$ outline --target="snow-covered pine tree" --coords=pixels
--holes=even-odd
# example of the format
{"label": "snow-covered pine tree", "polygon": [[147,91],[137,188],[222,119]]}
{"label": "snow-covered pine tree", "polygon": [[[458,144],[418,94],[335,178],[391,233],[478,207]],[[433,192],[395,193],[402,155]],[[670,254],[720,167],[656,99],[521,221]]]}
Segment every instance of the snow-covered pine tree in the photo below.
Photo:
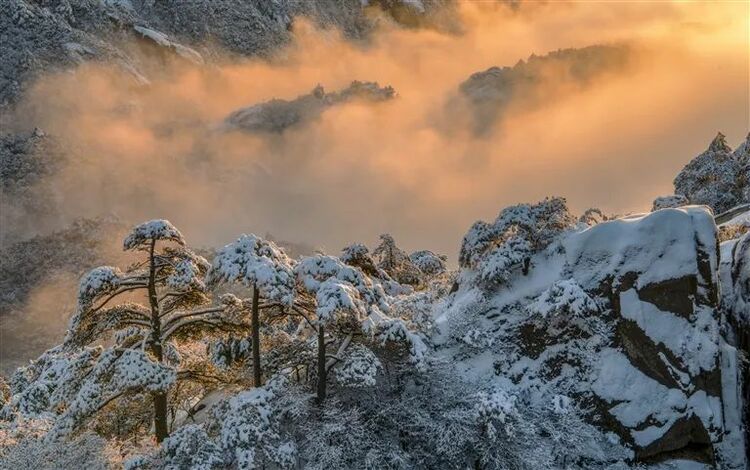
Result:
{"label": "snow-covered pine tree", "polygon": [[[233,296],[223,296],[220,303],[212,305],[204,283],[204,277],[209,268],[208,262],[185,246],[183,235],[167,220],[152,220],[134,227],[124,240],[124,249],[144,253],[145,258],[123,271],[109,266],[95,268],[83,277],[80,283],[77,311],[72,319],[63,347],[67,349],[80,348],[116,334],[115,346],[101,354],[122,357],[132,357],[129,374],[146,374],[145,368],[158,368],[150,362],[173,369],[176,362],[169,357],[178,339],[198,336],[203,337],[210,331],[246,331],[248,326],[238,299]],[[166,386],[153,390],[155,436],[159,442],[168,435],[167,410],[168,404]],[[146,304],[131,302],[114,303],[133,292],[146,294]],[[190,371],[178,370],[175,379],[193,376]],[[148,350],[148,355],[134,357],[144,352]]]}
{"label": "snow-covered pine tree", "polygon": [[684,196],[693,204],[702,204],[710,206],[716,214],[726,211],[743,202],[747,202],[747,188],[749,183],[747,155],[747,143],[740,145],[734,153],[722,133],[718,133],[706,150],[688,163],[677,176],[674,181],[675,193]]}
{"label": "snow-covered pine tree", "polygon": [[421,272],[414,264],[407,253],[399,248],[396,244],[394,238],[389,234],[381,234],[379,245],[372,251],[372,255],[376,261],[379,268],[383,270],[399,283],[413,285],[419,284],[421,280]]}
{"label": "snow-covered pine tree", "polygon": [[[254,384],[256,388],[262,385],[262,371],[260,357],[260,329],[259,310],[265,307],[293,307],[295,280],[293,270],[293,261],[274,243],[252,234],[241,236],[234,242],[221,249],[216,256],[208,274],[208,280],[211,285],[223,282],[241,282],[253,289],[251,312],[252,341],[251,339]],[[268,302],[261,306],[259,300],[261,295]]]}
{"label": "snow-covered pine tree", "polygon": [[[354,336],[374,332],[375,318],[383,318],[388,309],[385,293],[379,284],[375,284],[358,269],[344,264],[340,259],[331,256],[319,255],[304,258],[294,267],[300,289],[315,297],[315,318],[314,326],[317,336],[317,400],[319,404],[325,400],[327,392],[326,384],[328,371],[342,359]],[[374,354],[366,354],[362,345],[358,350],[356,370],[371,372],[378,369],[377,360]],[[348,372],[347,381],[355,375],[359,378],[365,377],[361,373],[353,374],[352,365],[345,362]],[[331,355],[327,354],[327,345],[338,342],[337,354]],[[360,362],[367,359],[372,361],[371,366],[364,367]]]}
{"label": "snow-covered pine tree", "polygon": [[446,267],[447,257],[444,255],[439,255],[429,250],[418,250],[409,255],[409,258],[414,265],[425,275],[431,277],[442,273],[446,271]]}
{"label": "snow-covered pine tree", "polygon": [[552,197],[535,204],[520,204],[503,209],[493,223],[481,221],[475,222],[464,237],[459,255],[459,263],[461,267],[474,269],[478,271],[482,280],[488,284],[503,284],[507,281],[513,270],[520,268],[525,274],[528,270],[531,256],[547,247],[560,233],[574,225],[576,220],[569,211],[564,198]]}

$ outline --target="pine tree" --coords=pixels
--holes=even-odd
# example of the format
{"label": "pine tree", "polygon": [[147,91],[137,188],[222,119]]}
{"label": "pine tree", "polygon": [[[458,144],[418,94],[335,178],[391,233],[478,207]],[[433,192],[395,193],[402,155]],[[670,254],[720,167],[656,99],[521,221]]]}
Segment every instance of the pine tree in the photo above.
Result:
{"label": "pine tree", "polygon": [[[77,425],[84,419],[125,393],[148,391],[153,397],[155,436],[160,443],[168,434],[168,389],[178,380],[197,377],[193,371],[181,370],[174,359],[177,341],[195,336],[202,337],[211,332],[248,330],[236,297],[224,296],[219,304],[211,305],[203,279],[210,265],[186,246],[182,234],[167,220],[152,220],[135,227],[124,240],[124,249],[145,254],[145,258],[123,271],[110,265],[93,269],[82,278],[79,289],[77,311],[71,320],[64,344],[44,355],[34,369],[34,382],[23,392],[28,396],[32,389],[50,381],[63,369],[70,379],[44,405],[51,407],[57,403],[67,403],[67,415],[74,418],[68,427]],[[146,303],[116,302],[126,296],[139,293],[146,297]],[[86,346],[109,338],[114,339],[114,346],[104,350]]]}
{"label": "pine tree", "polygon": [[216,256],[208,276],[210,284],[216,284],[222,282],[241,282],[251,287],[253,292],[251,314],[252,341],[251,339],[254,382],[255,387],[262,386],[262,369],[260,357],[260,297],[269,302],[264,307],[276,306],[291,307],[294,301],[294,286],[293,261],[276,244],[255,235],[243,235],[236,241],[222,248]]}

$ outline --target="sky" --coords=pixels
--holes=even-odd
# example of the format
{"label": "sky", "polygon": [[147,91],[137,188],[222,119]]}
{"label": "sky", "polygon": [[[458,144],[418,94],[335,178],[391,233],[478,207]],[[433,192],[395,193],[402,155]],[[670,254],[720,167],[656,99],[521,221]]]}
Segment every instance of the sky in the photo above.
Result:
{"label": "sky", "polygon": [[[222,246],[243,233],[272,234],[279,238],[311,244],[333,254],[352,241],[373,245],[380,233],[390,232],[405,250],[430,249],[455,259],[462,236],[476,219],[492,220],[503,207],[555,195],[566,197],[574,213],[593,207],[619,214],[649,210],[654,197],[672,192],[672,179],[689,160],[704,150],[719,130],[736,147],[750,131],[748,2],[618,2],[530,3],[514,9],[485,2],[460,2],[453,30],[406,29],[384,22],[368,41],[353,43],[334,30],[320,30],[300,18],[294,22],[292,42],[271,59],[239,59],[228,56],[209,66],[139,57],[150,85],[137,84],[122,68],[109,64],[86,64],[71,72],[48,75],[37,82],[20,107],[19,119],[35,123],[75,150],[65,167],[46,184],[61,198],[60,223],[79,217],[113,213],[131,223],[165,217],[179,227],[193,246]],[[531,55],[594,44],[626,49],[627,58],[582,81],[562,71],[560,63],[539,66],[531,85],[514,89],[507,107],[478,134],[472,124],[477,117],[458,89],[470,75],[493,66],[511,66]],[[393,86],[398,97],[383,103],[354,102],[328,109],[317,118],[272,136],[220,131],[220,123],[231,111],[274,98],[292,99],[322,84],[328,92],[346,87],[353,79]]]}

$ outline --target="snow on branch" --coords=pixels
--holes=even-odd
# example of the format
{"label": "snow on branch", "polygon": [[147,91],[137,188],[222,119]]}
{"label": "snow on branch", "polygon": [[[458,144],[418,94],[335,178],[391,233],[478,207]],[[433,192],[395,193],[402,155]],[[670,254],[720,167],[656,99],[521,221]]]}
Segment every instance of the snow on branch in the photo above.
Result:
{"label": "snow on branch", "polygon": [[177,228],[174,227],[169,221],[162,219],[155,219],[136,226],[131,231],[124,240],[123,245],[125,250],[140,249],[144,249],[151,241],[171,241],[181,245],[185,244],[184,238]]}
{"label": "snow on branch", "polygon": [[294,298],[294,284],[293,261],[273,242],[251,234],[241,236],[234,242],[227,245],[219,251],[214,260],[208,275],[208,283],[232,282],[239,281],[251,286],[255,284],[264,298],[286,304],[291,305]]}

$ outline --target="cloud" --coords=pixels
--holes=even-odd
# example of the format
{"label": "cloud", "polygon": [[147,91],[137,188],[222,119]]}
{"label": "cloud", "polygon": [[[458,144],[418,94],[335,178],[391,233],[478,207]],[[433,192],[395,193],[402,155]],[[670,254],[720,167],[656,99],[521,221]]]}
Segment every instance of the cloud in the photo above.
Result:
{"label": "cloud", "polygon": [[[320,31],[301,20],[295,21],[292,43],[270,60],[221,60],[206,66],[175,58],[143,61],[150,85],[141,85],[116,66],[88,63],[71,72],[48,75],[37,83],[19,108],[16,121],[37,124],[74,150],[63,169],[42,183],[58,197],[59,216],[65,220],[111,212],[132,223],[156,217],[170,218],[195,245],[221,245],[243,232],[272,233],[285,239],[303,241],[336,252],[351,241],[374,242],[379,233],[390,232],[408,249],[430,249],[454,257],[462,235],[473,220],[490,218],[503,206],[522,201],[535,201],[552,194],[566,196],[577,211],[594,204],[611,213],[647,209],[656,194],[670,193],[673,176],[719,129],[738,142],[747,133],[748,74],[746,5],[681,3],[549,3],[511,9],[464,1],[459,6],[461,33],[384,26],[365,44],[354,44],[332,30]],[[607,61],[583,82],[570,69],[540,60],[516,69],[514,76],[530,71],[541,79],[515,93],[510,103],[487,111],[503,115],[501,120],[486,119],[483,136],[472,132],[473,110],[450,103],[469,76],[494,66],[511,66],[528,57],[571,47],[574,58],[591,46],[628,48],[627,67]],[[330,108],[306,124],[268,135],[218,131],[223,119],[237,109],[276,98],[293,99],[320,84],[327,89],[343,89],[355,79],[393,85],[399,97],[376,105],[358,100]]]}

